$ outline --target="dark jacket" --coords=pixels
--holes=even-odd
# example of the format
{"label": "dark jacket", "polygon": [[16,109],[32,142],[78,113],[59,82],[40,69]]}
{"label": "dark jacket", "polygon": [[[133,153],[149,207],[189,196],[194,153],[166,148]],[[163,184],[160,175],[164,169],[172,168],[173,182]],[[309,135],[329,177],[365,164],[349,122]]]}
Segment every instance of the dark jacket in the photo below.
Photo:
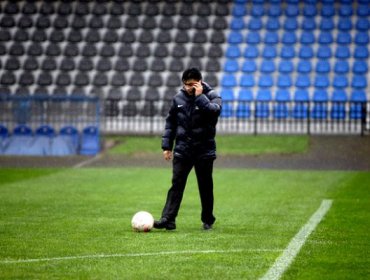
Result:
{"label": "dark jacket", "polygon": [[172,105],[166,118],[165,129],[162,139],[162,150],[172,150],[175,142],[174,155],[176,157],[197,159],[202,158],[216,158],[216,145],[215,140],[216,130],[216,126],[221,110],[221,97],[207,84],[202,82],[203,90],[203,94],[197,97],[190,95],[182,88],[173,98]]}

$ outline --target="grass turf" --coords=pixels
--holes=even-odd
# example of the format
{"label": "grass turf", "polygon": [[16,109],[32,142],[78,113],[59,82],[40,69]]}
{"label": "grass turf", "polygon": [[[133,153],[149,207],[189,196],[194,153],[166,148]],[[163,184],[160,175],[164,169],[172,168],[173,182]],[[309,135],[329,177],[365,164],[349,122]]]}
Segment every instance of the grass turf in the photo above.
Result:
{"label": "grass turf", "polygon": [[[215,214],[218,219],[212,232],[205,232],[200,229],[199,202],[195,176],[191,173],[177,223],[178,229],[173,232],[154,230],[149,233],[134,233],[130,227],[131,216],[137,211],[146,210],[159,217],[170,179],[170,169],[113,168],[99,169],[0,169],[0,187],[0,279],[202,279],[256,279],[265,273],[293,237],[316,210],[323,199],[329,198],[334,200],[331,210],[309,238],[292,265],[284,275],[282,279],[367,279],[370,273],[368,232],[370,217],[369,196],[370,174],[358,172],[329,172],[234,170],[215,170]],[[51,258],[71,256],[101,255],[122,254],[116,257],[55,260],[48,260],[25,263],[4,263],[4,260]],[[132,256],[126,254],[155,253],[159,252],[176,252],[168,255]],[[223,250],[218,253],[195,253],[200,250]]]}
{"label": "grass turf", "polygon": [[[283,136],[275,135],[261,136],[239,135],[218,135],[216,140],[218,153],[222,155],[247,155],[270,154],[279,154],[302,153],[306,152],[309,147],[309,137],[305,135],[301,136]],[[150,137],[140,136],[111,136],[106,138],[117,142],[116,146],[109,150],[109,154],[115,154],[134,155],[139,153],[143,154],[156,153],[160,150],[161,138],[157,136]]]}

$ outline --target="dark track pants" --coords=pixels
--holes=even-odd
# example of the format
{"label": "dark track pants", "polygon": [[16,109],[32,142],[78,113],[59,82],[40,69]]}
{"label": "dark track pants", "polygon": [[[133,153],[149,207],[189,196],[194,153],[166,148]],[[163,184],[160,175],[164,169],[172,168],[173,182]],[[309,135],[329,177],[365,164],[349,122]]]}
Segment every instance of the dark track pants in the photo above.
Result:
{"label": "dark track pants", "polygon": [[188,176],[194,166],[197,179],[201,203],[202,209],[201,216],[201,220],[203,223],[212,224],[216,221],[213,215],[213,206],[214,202],[213,191],[213,179],[212,175],[213,171],[213,164],[214,160],[213,158],[207,159],[189,160],[175,157],[173,160],[173,166],[172,185],[168,192],[165,206],[162,213],[162,217],[175,222],[180,207]]}

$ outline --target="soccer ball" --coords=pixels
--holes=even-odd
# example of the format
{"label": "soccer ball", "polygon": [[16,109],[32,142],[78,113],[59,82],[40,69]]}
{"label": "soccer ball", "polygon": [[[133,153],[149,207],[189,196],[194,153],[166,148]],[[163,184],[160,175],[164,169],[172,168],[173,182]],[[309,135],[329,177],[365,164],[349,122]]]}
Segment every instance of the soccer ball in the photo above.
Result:
{"label": "soccer ball", "polygon": [[148,212],[144,211],[138,211],[133,217],[131,221],[132,228],[134,231],[143,232],[147,232],[151,230],[153,228],[154,220],[153,216]]}

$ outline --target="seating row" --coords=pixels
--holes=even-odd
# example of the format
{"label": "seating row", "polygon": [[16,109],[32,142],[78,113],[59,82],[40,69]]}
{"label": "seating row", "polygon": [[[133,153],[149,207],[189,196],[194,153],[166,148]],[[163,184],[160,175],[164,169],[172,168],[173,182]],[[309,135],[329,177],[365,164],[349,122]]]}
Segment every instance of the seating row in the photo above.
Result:
{"label": "seating row", "polygon": [[66,126],[60,129],[59,133],[56,133],[54,127],[47,125],[43,125],[39,127],[33,132],[29,126],[25,125],[19,125],[15,127],[11,134],[6,126],[0,124],[0,154],[9,155],[23,155],[46,156],[62,156],[79,154],[84,155],[96,155],[100,150],[100,146],[99,133],[97,127],[93,126],[89,126],[84,128],[81,133],[74,126]]}

